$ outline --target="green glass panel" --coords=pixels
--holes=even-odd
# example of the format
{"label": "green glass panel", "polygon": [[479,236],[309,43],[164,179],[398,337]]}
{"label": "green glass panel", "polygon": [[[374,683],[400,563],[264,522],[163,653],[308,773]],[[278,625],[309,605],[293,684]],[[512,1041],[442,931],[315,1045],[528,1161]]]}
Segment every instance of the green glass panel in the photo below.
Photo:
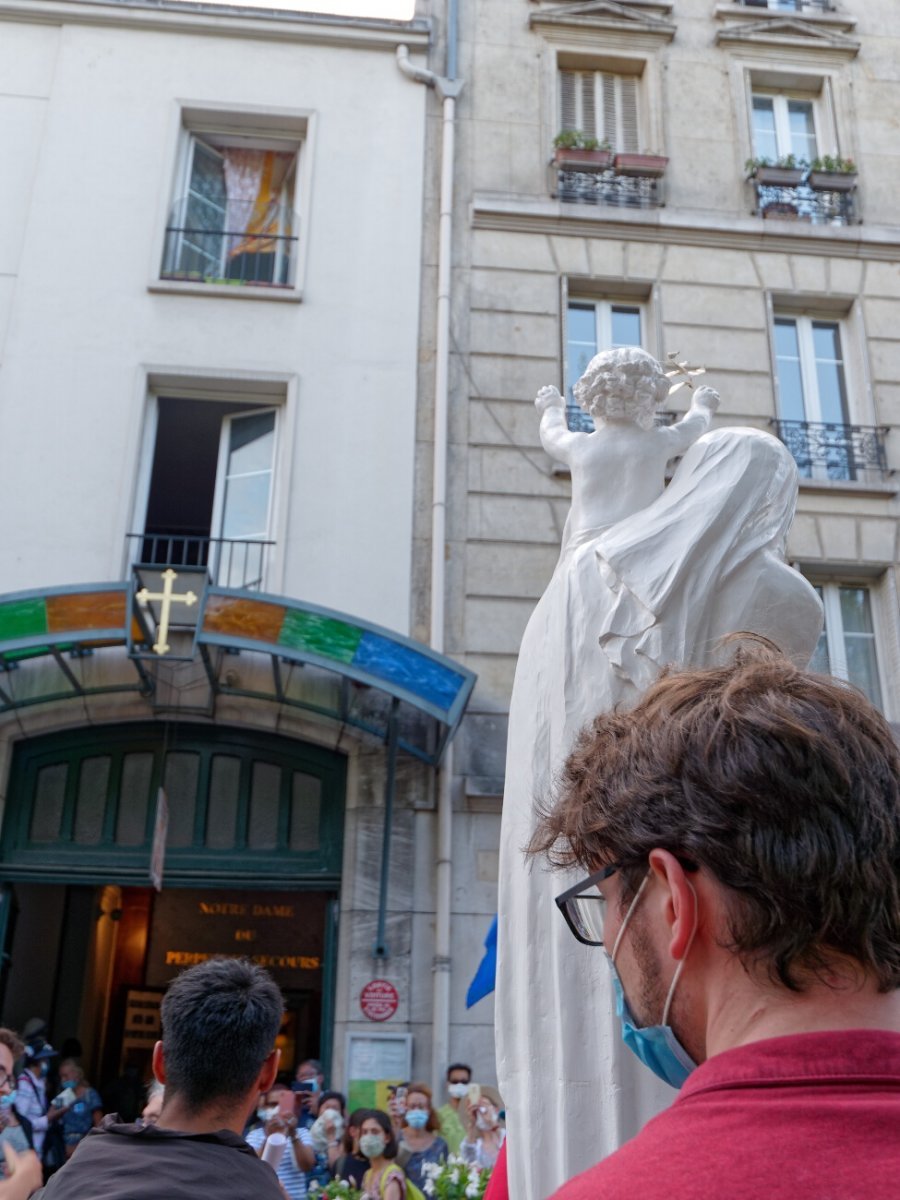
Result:
{"label": "green glass panel", "polygon": [[44,634],[48,631],[46,607],[45,600],[41,597],[8,602],[0,605],[0,641],[10,640]]}
{"label": "green glass panel", "polygon": [[353,659],[362,635],[363,630],[335,619],[297,610],[287,610],[279,637],[279,644],[319,655],[349,664]]}

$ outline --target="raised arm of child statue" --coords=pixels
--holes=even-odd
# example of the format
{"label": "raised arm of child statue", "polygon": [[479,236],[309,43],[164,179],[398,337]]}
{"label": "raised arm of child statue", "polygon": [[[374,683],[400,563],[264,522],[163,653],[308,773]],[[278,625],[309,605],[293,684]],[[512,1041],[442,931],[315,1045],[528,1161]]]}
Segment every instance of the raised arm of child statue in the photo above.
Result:
{"label": "raised arm of child statue", "polygon": [[569,466],[572,474],[572,504],[567,536],[606,527],[644,509],[664,492],[666,463],[682,454],[707,430],[720,400],[712,388],[701,387],[694,395],[689,412],[676,424],[656,425],[656,412],[668,395],[672,383],[658,362],[648,353],[634,346],[603,352],[593,358],[573,390],[576,401],[595,421],[595,429],[588,433],[570,431],[567,427],[565,401],[557,388],[550,386],[540,389],[534,403],[541,414],[540,433],[542,445],[551,456]]}

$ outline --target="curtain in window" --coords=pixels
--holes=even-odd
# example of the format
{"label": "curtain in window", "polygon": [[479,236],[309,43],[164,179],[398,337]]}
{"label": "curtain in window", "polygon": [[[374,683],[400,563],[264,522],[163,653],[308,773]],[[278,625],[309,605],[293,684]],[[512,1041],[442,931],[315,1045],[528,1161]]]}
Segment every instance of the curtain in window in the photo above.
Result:
{"label": "curtain in window", "polygon": [[229,258],[248,253],[274,253],[276,248],[275,235],[289,233],[289,222],[280,210],[281,192],[294,157],[294,153],[223,146],[223,164],[227,196],[227,230],[230,235],[227,253]]}

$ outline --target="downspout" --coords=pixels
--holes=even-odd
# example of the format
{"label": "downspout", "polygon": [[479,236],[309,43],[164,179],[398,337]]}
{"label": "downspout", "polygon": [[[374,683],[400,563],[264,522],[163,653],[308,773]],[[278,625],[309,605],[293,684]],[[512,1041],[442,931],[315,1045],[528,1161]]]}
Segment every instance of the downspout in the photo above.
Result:
{"label": "downspout", "polygon": [[[430,646],[443,654],[445,645],[446,533],[450,334],[450,300],[452,269],[452,229],[454,196],[455,106],[463,84],[457,80],[458,24],[457,0],[448,0],[447,31],[447,73],[445,78],[410,63],[408,46],[397,46],[397,65],[407,77],[435,88],[442,99],[442,119],[436,339],[430,592],[431,596]],[[450,958],[453,746],[447,746],[437,779],[437,843],[435,877],[435,948],[433,966],[432,1083],[438,1095],[449,1060],[451,962]]]}

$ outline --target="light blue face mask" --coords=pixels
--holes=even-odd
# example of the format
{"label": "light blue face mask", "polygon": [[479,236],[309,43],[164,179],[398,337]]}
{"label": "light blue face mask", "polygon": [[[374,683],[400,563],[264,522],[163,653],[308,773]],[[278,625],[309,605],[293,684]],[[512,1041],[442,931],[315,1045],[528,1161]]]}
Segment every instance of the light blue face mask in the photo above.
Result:
{"label": "light blue face mask", "polygon": [[415,1109],[409,1109],[405,1115],[406,1124],[414,1129],[424,1129],[429,1117],[429,1113],[427,1110]]}
{"label": "light blue face mask", "polygon": [[638,1027],[628,1004],[615,962],[622,936],[649,879],[650,875],[646,876],[628,909],[615,941],[609,961],[616,995],[616,1012],[621,1024],[624,1043],[655,1075],[674,1088],[680,1088],[697,1065],[679,1041],[668,1021],[675,990],[696,932],[697,912],[695,904],[695,923],[685,955],[678,964],[665,1002],[661,1023],[653,1026]]}
{"label": "light blue face mask", "polygon": [[0,1096],[0,1107],[5,1108],[10,1108],[14,1105],[17,1094],[15,1088],[6,1094]]}

